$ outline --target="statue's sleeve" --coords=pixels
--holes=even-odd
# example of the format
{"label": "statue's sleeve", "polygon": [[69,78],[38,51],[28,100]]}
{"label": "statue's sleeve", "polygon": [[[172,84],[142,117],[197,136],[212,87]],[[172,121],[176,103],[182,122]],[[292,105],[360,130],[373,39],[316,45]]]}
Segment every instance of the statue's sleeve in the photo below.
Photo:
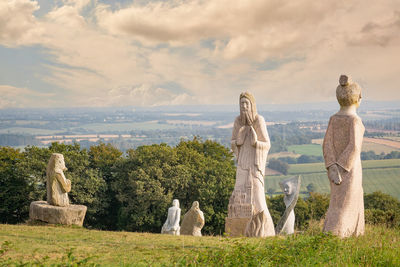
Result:
{"label": "statue's sleeve", "polygon": [[71,191],[71,185],[70,181],[66,179],[63,172],[62,171],[60,172],[56,172],[55,175],[56,178],[64,192],[68,193],[69,192]]}
{"label": "statue's sleeve", "polygon": [[340,155],[336,163],[348,172],[352,169],[356,160],[359,156],[361,152],[363,138],[364,130],[361,120],[358,118],[354,118],[351,123],[350,127],[350,131],[349,142],[345,149]]}
{"label": "statue's sleeve", "polygon": [[270,141],[265,122],[264,118],[262,116],[258,116],[258,126],[256,131],[257,135],[256,148],[256,164],[258,169],[264,177],[265,173],[265,168],[268,152],[271,146]]}
{"label": "statue's sleeve", "polygon": [[327,170],[330,166],[331,166],[336,163],[336,159],[335,152],[333,144],[332,116],[329,121],[328,125],[323,142],[323,154],[325,162],[325,166]]}
{"label": "statue's sleeve", "polygon": [[179,225],[181,213],[181,209],[179,208],[177,209],[176,210],[175,219],[173,225],[175,230],[176,229],[180,226]]}
{"label": "statue's sleeve", "polygon": [[235,119],[233,128],[232,133],[231,144],[231,148],[233,152],[237,159],[238,155],[238,148],[236,144],[237,136],[238,132],[240,127],[239,126],[238,119]]}

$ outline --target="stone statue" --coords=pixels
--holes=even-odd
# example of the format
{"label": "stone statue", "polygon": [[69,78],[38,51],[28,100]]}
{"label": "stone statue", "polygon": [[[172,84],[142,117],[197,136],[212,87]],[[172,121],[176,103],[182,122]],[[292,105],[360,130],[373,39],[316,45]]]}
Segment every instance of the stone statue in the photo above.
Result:
{"label": "stone statue", "polygon": [[67,169],[65,165],[63,154],[53,153],[51,156],[47,166],[46,174],[47,178],[47,183],[46,187],[47,191],[47,201],[35,201],[30,203],[29,216],[31,221],[40,221],[55,224],[75,225],[82,226],[87,209],[87,207],[83,205],[71,205],[69,202],[68,194],[71,190],[71,181],[65,177],[64,173]]}
{"label": "stone statue", "polygon": [[235,187],[229,201],[228,212],[228,218],[226,219],[225,230],[230,236],[238,236],[243,235],[260,237],[271,236],[275,235],[273,222],[266,204],[264,186],[264,179],[267,156],[270,146],[270,142],[264,118],[257,113],[256,105],[254,96],[250,92],[245,92],[240,95],[240,114],[235,120],[233,128],[231,143],[231,147],[237,159],[237,166]]}
{"label": "stone statue", "polygon": [[168,209],[168,214],[167,219],[163,225],[161,233],[164,234],[176,235],[180,235],[180,228],[179,224],[180,220],[181,210],[179,207],[179,201],[178,199],[174,199],[172,204],[173,206]]}
{"label": "stone statue", "polygon": [[58,153],[53,153],[51,156],[47,166],[46,177],[47,175],[47,202],[51,205],[60,206],[64,207],[69,205],[69,199],[67,193],[71,191],[71,181],[65,177],[64,173],[67,169],[65,163],[63,155]]}
{"label": "stone statue", "polygon": [[200,210],[198,201],[194,201],[191,208],[184,216],[181,227],[180,234],[185,235],[202,236],[201,231],[201,230],[205,223],[203,212]]}
{"label": "stone statue", "polygon": [[301,180],[300,176],[284,179],[279,184],[281,188],[284,193],[284,201],[286,209],[283,215],[277,225],[276,230],[276,234],[294,234],[295,218],[294,208],[297,202],[300,190]]}
{"label": "stone statue", "polygon": [[323,153],[331,190],[331,198],[324,225],[324,231],[328,231],[340,237],[347,237],[353,235],[363,235],[365,225],[362,180],[362,169],[360,156],[364,131],[365,129],[359,116],[357,115],[356,110],[361,102],[361,88],[357,83],[353,83],[348,76],[342,75],[339,81],[339,85],[336,90],[337,99],[340,105],[340,110],[330,118],[330,119],[323,143]]}

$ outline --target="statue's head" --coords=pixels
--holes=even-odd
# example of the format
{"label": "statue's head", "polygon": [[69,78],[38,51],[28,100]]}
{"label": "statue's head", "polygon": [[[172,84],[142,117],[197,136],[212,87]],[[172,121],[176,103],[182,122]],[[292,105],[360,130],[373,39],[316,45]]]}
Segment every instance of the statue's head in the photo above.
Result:
{"label": "statue's head", "polygon": [[192,204],[192,209],[199,209],[199,202],[198,201],[194,201]]}
{"label": "statue's head", "polygon": [[67,169],[65,165],[65,163],[63,155],[59,153],[53,153],[50,158],[48,163],[47,170],[48,174],[50,171],[61,172],[66,171]]}
{"label": "statue's head", "polygon": [[241,121],[243,125],[252,125],[256,117],[257,113],[255,98],[254,97],[250,92],[247,91],[240,94],[239,102],[240,106],[240,113]]}
{"label": "statue's head", "polygon": [[172,203],[173,206],[179,208],[179,200],[178,199],[174,199]]}
{"label": "statue's head", "polygon": [[339,103],[342,107],[348,106],[355,105],[358,107],[361,102],[361,88],[357,83],[353,82],[352,82],[350,77],[345,75],[341,75],[339,81],[339,85],[336,90],[336,96]]}

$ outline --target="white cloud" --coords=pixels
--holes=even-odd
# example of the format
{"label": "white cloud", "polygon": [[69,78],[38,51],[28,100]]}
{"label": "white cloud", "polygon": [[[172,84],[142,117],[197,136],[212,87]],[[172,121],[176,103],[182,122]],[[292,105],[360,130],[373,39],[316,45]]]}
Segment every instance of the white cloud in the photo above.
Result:
{"label": "white cloud", "polygon": [[42,33],[43,29],[40,28],[33,14],[35,10],[39,9],[39,5],[36,1],[26,0],[2,0],[0,3],[0,45],[13,46],[31,44],[36,43],[35,39]]}
{"label": "white cloud", "polygon": [[20,88],[8,85],[0,85],[0,96],[1,94],[0,103],[0,109],[8,108],[12,108],[19,107],[17,108],[38,107],[43,107],[49,104],[53,104],[49,97],[53,94],[48,94],[36,92],[26,88]]}
{"label": "white cloud", "polygon": [[[133,2],[130,6],[112,9],[106,5],[90,0],[67,0],[38,20],[32,14],[38,7],[37,1],[19,0],[9,0],[0,3],[0,44],[10,46],[40,44],[50,56],[50,63],[38,67],[48,69],[48,75],[39,77],[44,81],[63,89],[65,92],[55,92],[54,104],[61,105],[78,106],[193,104],[227,104],[236,103],[240,92],[246,90],[254,91],[258,103],[290,103],[335,100],[334,90],[340,73],[348,73],[363,86],[365,99],[384,100],[400,99],[400,76],[400,20],[398,0],[382,0],[378,6],[371,0],[335,1],[319,1],[304,0],[283,2],[270,0],[240,1],[217,0],[211,1],[190,0],[141,3]],[[181,93],[161,86],[170,82],[178,83]]]}

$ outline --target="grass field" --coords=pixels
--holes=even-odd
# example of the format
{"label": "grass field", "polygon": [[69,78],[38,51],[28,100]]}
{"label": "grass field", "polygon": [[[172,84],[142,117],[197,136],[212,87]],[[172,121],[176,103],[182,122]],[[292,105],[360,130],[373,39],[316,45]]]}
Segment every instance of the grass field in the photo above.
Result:
{"label": "grass field", "polygon": [[[362,148],[362,151],[366,152],[369,151],[373,151],[377,154],[381,154],[382,152],[386,154],[391,152],[392,151],[399,151],[400,141],[400,137],[396,137],[374,138],[368,138],[364,137]],[[322,145],[323,141],[323,139],[313,139],[311,143],[316,144]],[[322,151],[322,146],[321,149]]]}
{"label": "grass field", "polygon": [[64,131],[64,129],[54,130],[45,129],[41,129],[25,127],[9,127],[11,128],[1,129],[0,130],[0,134],[22,134],[41,135],[51,135],[59,133]]}
{"label": "grass field", "polygon": [[151,121],[147,122],[143,122],[121,123],[100,123],[86,124],[78,127],[81,128],[85,129],[88,131],[94,132],[115,131],[120,131],[143,130],[160,130],[171,129],[176,128],[176,126],[168,124],[161,124],[156,121]]}
{"label": "grass field", "polygon": [[[370,160],[362,162],[363,170],[363,183],[364,193],[371,193],[377,191],[381,191],[400,199],[400,159],[389,159],[387,160]],[[329,183],[324,166],[324,163],[311,163],[309,164],[291,164],[289,170],[289,175],[285,176],[266,176],[265,183],[266,190],[269,188],[274,188],[277,192],[281,192],[278,182],[283,179],[295,175],[302,175],[302,182],[301,191],[307,191],[306,186],[312,182],[316,188],[316,192],[325,193],[330,193]]]}
{"label": "grass field", "polygon": [[318,156],[322,156],[322,146],[318,144],[306,144],[304,145],[294,145],[288,146],[288,151],[291,152],[298,154],[308,155],[311,156],[311,155]]}
{"label": "grass field", "polygon": [[98,231],[75,227],[49,226],[0,225],[0,266],[189,266],[322,266],[400,266],[400,230],[367,225],[365,235],[360,237],[353,237],[342,240],[336,237],[321,233],[321,223],[313,223],[308,231],[286,237],[254,238],[230,238],[218,236],[214,237],[171,236],[167,235],[143,233]]}

